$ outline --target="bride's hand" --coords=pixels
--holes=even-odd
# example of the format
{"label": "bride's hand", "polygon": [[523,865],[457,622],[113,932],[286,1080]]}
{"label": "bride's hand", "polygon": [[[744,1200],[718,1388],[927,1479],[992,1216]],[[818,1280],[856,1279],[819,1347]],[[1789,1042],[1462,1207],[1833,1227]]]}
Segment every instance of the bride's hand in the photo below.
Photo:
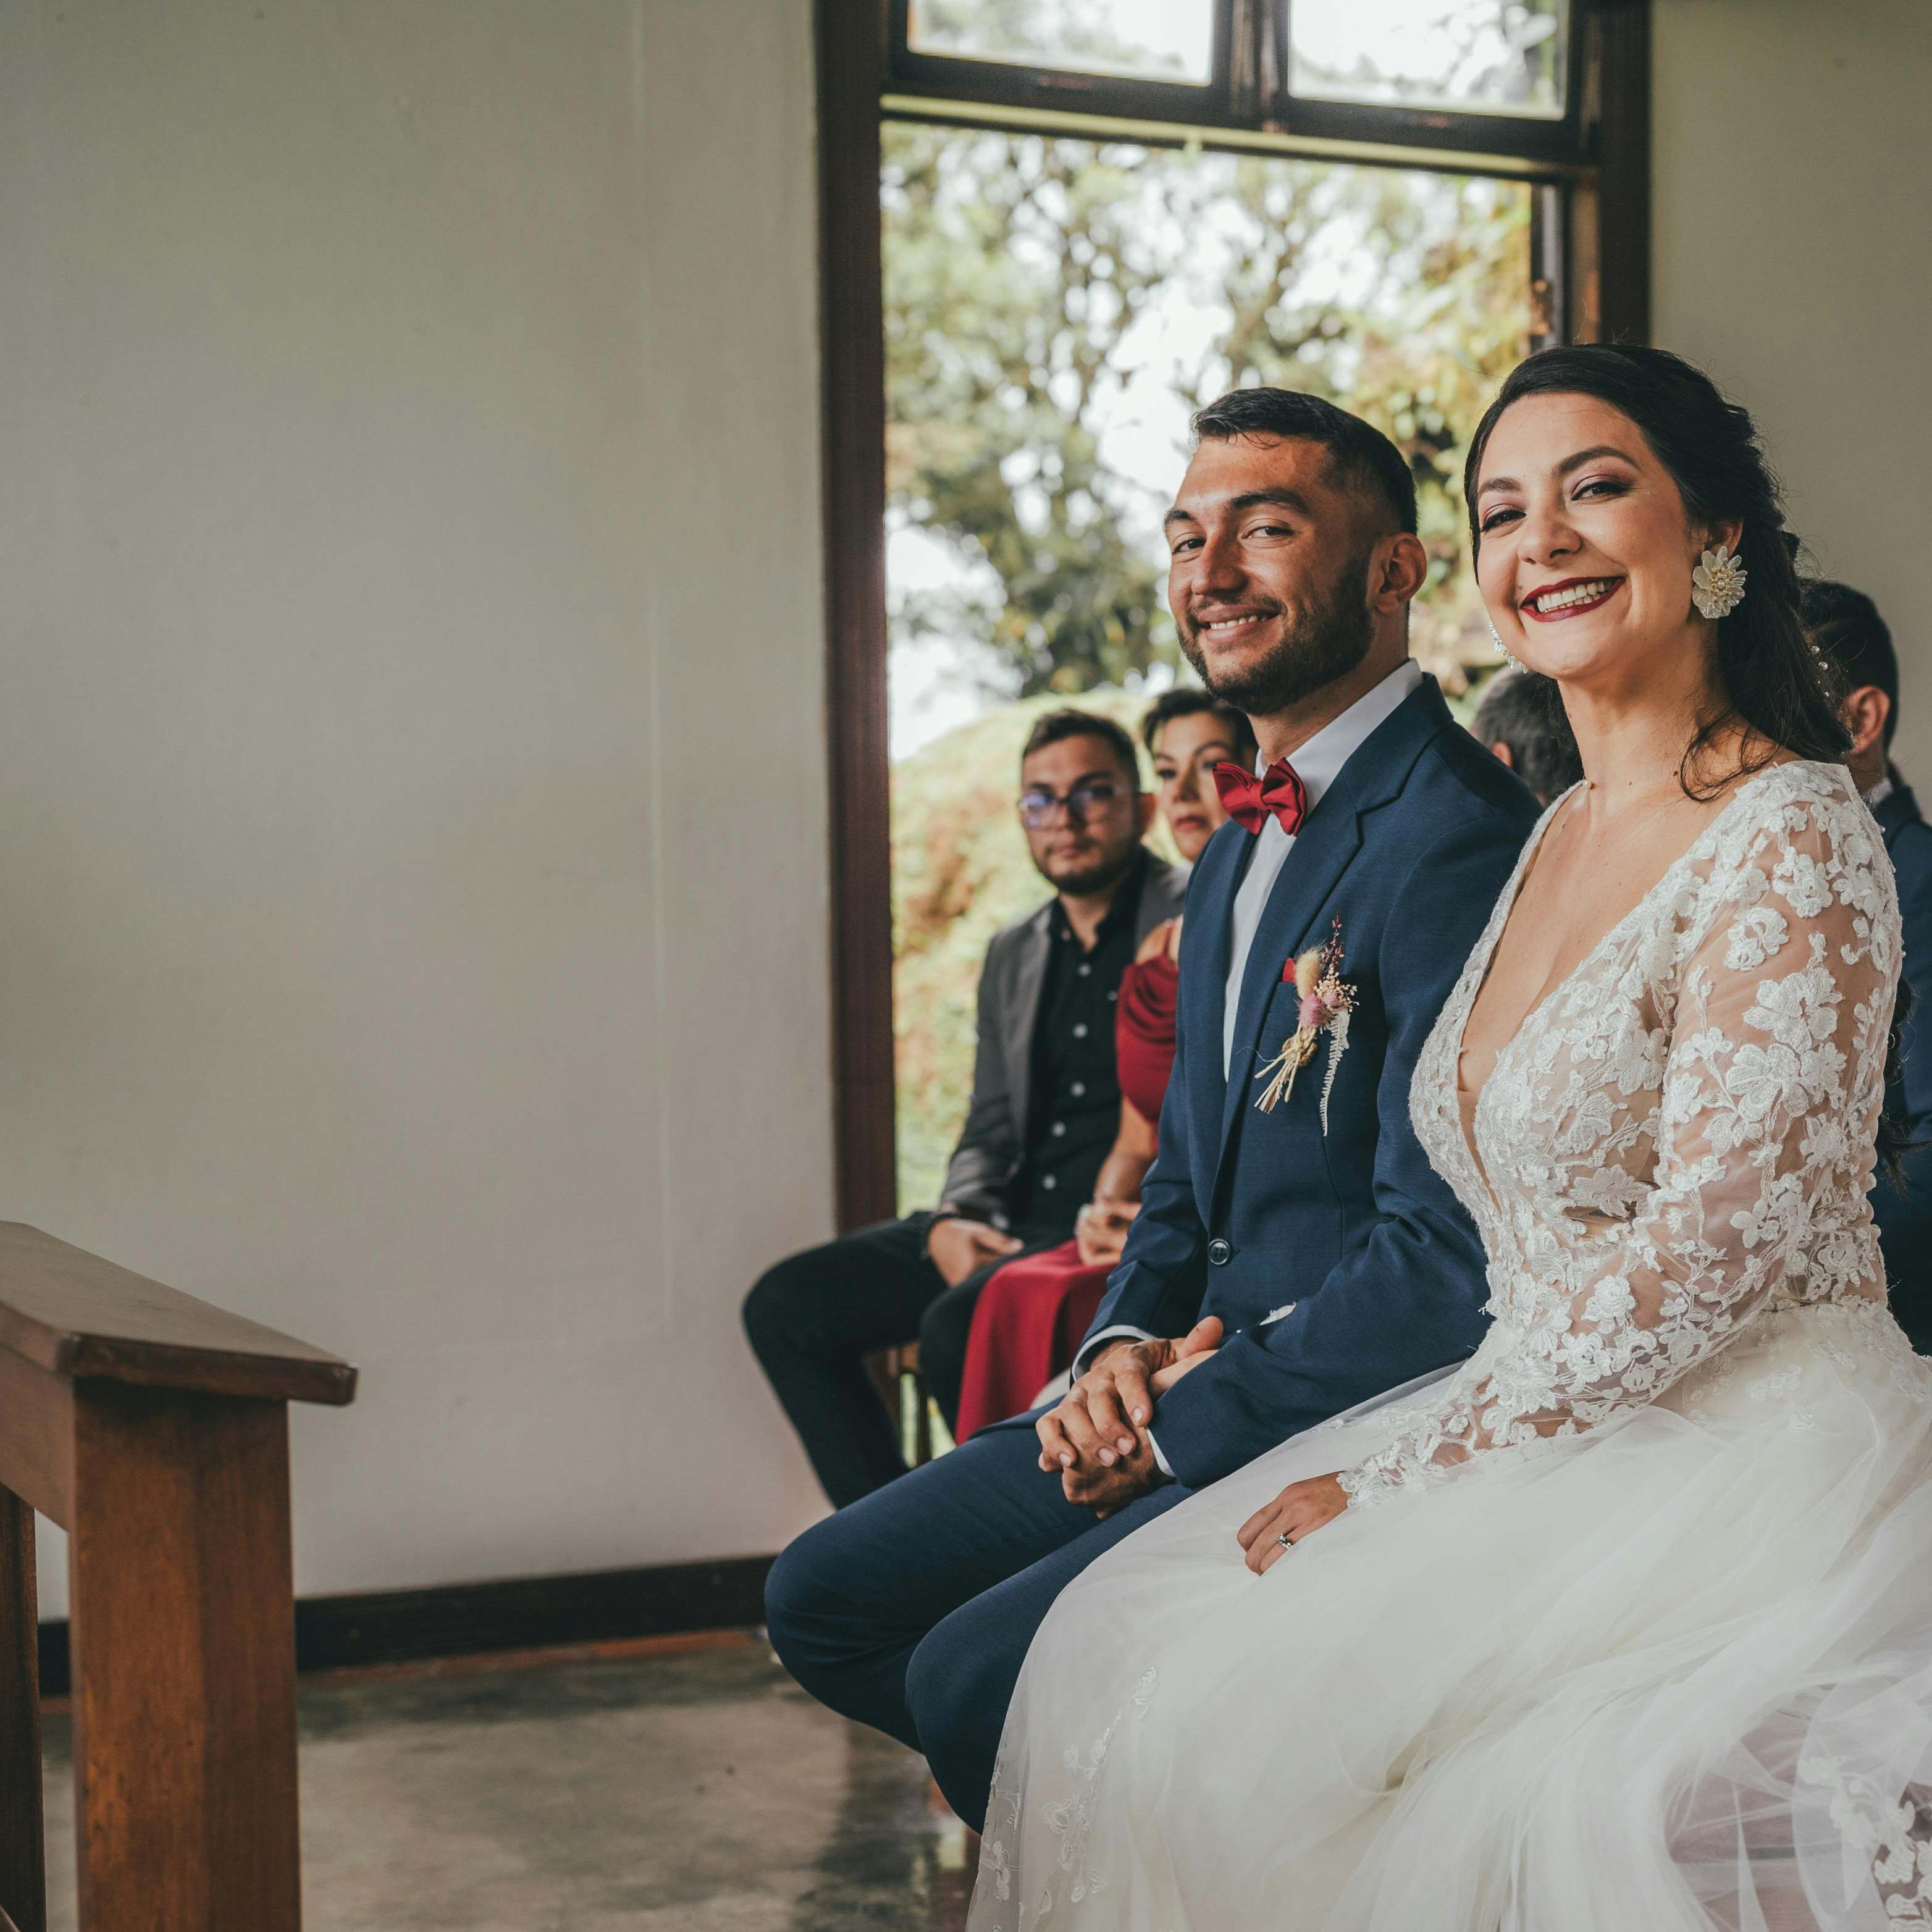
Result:
{"label": "bride's hand", "polygon": [[[1292,1484],[1244,1524],[1237,1534],[1249,1568],[1260,1576],[1278,1558],[1288,1553],[1288,1548],[1340,1514],[1348,1506],[1348,1497],[1333,1472]],[[1288,1538],[1288,1546],[1279,1540],[1284,1535]]]}

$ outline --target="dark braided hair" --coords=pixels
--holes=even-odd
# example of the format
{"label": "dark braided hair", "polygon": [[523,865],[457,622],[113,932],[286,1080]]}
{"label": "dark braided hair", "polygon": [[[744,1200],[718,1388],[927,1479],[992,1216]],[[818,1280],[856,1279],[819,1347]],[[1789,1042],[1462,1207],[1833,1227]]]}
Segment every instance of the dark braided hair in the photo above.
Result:
{"label": "dark braided hair", "polygon": [[[1733,778],[1761,770],[1783,748],[1805,760],[1842,763],[1851,740],[1840,717],[1837,681],[1811,647],[1802,620],[1796,537],[1786,530],[1780,490],[1748,411],[1725,398],[1704,372],[1671,352],[1646,346],[1599,344],[1554,347],[1529,357],[1512,371],[1482,418],[1469,448],[1464,478],[1474,546],[1480,550],[1474,495],[1483,456],[1498,419],[1513,404],[1532,395],[1579,394],[1604,402],[1630,418],[1676,483],[1689,518],[1708,526],[1736,520],[1742,528],[1735,551],[1748,578],[1743,602],[1717,622],[1718,701],[1700,718],[1680,765],[1680,780],[1688,796],[1708,800]],[[1693,778],[1702,754],[1727,728],[1741,724],[1748,730],[1748,754],[1738,770],[1700,786]]]}

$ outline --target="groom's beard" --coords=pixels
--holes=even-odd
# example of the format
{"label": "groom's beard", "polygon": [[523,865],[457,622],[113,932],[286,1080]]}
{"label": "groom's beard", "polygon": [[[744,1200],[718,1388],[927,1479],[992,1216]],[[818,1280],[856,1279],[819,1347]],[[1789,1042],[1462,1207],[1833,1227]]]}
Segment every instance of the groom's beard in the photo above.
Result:
{"label": "groom's beard", "polygon": [[1366,598],[1372,546],[1345,560],[1330,585],[1294,610],[1282,612],[1282,636],[1266,657],[1234,670],[1210,670],[1192,616],[1180,628],[1183,651],[1210,694],[1228,701],[1251,717],[1262,717],[1285,711],[1354,669],[1369,652],[1375,630]]}

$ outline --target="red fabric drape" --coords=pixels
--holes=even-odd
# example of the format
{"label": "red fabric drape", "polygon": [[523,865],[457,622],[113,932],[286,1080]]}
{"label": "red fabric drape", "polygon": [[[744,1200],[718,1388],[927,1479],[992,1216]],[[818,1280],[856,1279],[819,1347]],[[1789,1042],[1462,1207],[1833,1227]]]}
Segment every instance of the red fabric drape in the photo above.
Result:
{"label": "red fabric drape", "polygon": [[[1082,1264],[1075,1241],[1006,1263],[989,1278],[975,1310],[964,1369],[958,1432],[962,1441],[980,1428],[1027,1410],[1040,1388],[1069,1364],[1103,1296],[1109,1268]],[[1118,1077],[1123,1094],[1143,1117],[1157,1122],[1172,1066],[1178,974],[1166,954],[1130,966],[1123,976],[1117,1008],[1116,1045]]]}

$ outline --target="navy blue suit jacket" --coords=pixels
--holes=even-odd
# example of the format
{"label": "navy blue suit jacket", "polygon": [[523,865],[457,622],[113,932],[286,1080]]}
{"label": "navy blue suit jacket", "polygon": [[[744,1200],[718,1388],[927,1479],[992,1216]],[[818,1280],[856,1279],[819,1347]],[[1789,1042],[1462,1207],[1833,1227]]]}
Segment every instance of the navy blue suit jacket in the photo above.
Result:
{"label": "navy blue suit jacket", "polygon": [[[1474,1351],[1484,1328],[1485,1260],[1475,1228],[1414,1139],[1408,1107],[1414,1064],[1538,814],[1528,790],[1454,722],[1433,680],[1426,679],[1352,755],[1302,826],[1264,909],[1244,974],[1228,1077],[1222,1070],[1224,994],[1231,960],[1231,910],[1254,839],[1232,821],[1217,833],[1196,862],[1185,910],[1176,1057],[1141,1210],[1089,1335],[1119,1324],[1176,1337],[1204,1315],[1221,1317],[1227,1336],[1218,1352],[1158,1401],[1153,1432],[1179,1480],[1195,1487],[1219,1478],[1316,1422]],[[1296,1028],[1296,993],[1282,974],[1289,958],[1328,939],[1337,919],[1344,954],[1340,975],[1358,994],[1323,1131],[1318,1106],[1330,1045],[1324,1040],[1284,1103],[1262,1113],[1258,1073]]]}
{"label": "navy blue suit jacket", "polygon": [[1874,809],[1894,868],[1904,928],[1903,979],[1912,991],[1914,1003],[1901,1032],[1902,1072],[1887,1084],[1886,1111],[1917,1144],[1902,1160],[1906,1184],[1902,1190],[1881,1174],[1872,1195],[1896,1317],[1919,1352],[1932,1354],[1932,835],[1910,792],[1894,775],[1894,790]]}

